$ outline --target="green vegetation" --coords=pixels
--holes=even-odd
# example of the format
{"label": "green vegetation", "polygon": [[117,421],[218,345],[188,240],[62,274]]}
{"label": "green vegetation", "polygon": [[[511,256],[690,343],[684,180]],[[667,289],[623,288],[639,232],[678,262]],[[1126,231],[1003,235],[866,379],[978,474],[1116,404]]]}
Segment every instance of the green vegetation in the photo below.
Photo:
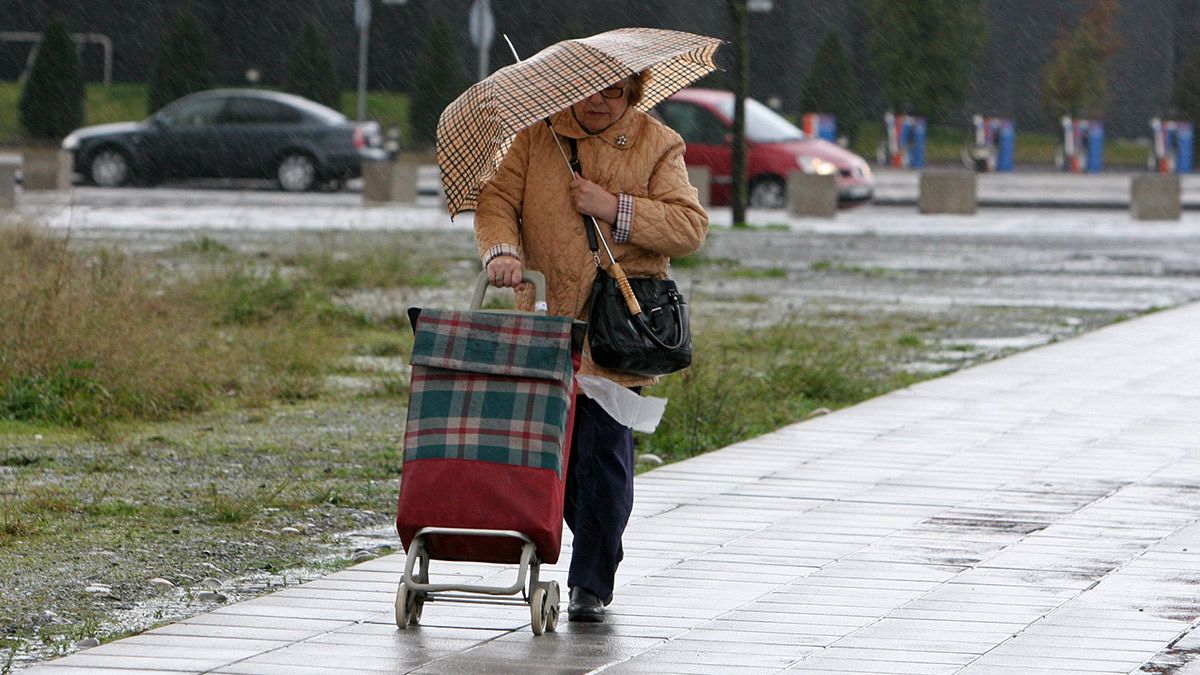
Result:
{"label": "green vegetation", "polygon": [[728,327],[707,330],[694,336],[695,359],[690,369],[667,377],[654,389],[654,395],[668,398],[671,402],[657,431],[652,435],[638,435],[639,451],[653,453],[669,461],[683,459],[759,435],[800,420],[819,408],[838,409],[911,383],[916,378],[897,369],[887,358],[898,341],[884,342],[878,337],[884,332],[870,326],[786,324],[750,330]]}
{"label": "green vegetation", "polygon": [[393,326],[370,319],[336,301],[336,293],[348,288],[421,287],[439,282],[424,270],[439,267],[400,251],[377,248],[346,259],[318,249],[265,259],[235,254],[225,245],[205,237],[169,252],[192,271],[181,278],[166,278],[152,265],[104,248],[84,255],[71,251],[64,240],[44,236],[31,228],[0,232],[0,264],[12,281],[0,287],[0,420],[102,429],[117,420],[162,419],[232,404],[247,406],[308,399],[321,395],[323,379],[364,335],[377,342],[379,329]]}
{"label": "green vegetation", "polygon": [[191,93],[213,88],[215,80],[208,55],[207,36],[204,28],[192,11],[189,3],[185,1],[162,37],[155,63],[149,90],[146,114],[153,113],[176,99]]}
{"label": "green vegetation", "polygon": [[1200,47],[1194,47],[1189,53],[1176,78],[1173,89],[1172,104],[1176,109],[1180,118],[1200,124]]}
{"label": "green vegetation", "polygon": [[47,23],[38,52],[19,102],[21,125],[33,138],[59,140],[79,126],[83,119],[84,87],[82,68],[68,25],[62,17],[54,16]]}
{"label": "green vegetation", "polygon": [[289,61],[284,90],[304,97],[335,109],[341,105],[341,94],[333,64],[333,54],[324,30],[315,17],[309,16],[304,25],[299,39]]}
{"label": "green vegetation", "polygon": [[1082,16],[1076,29],[1063,35],[1055,42],[1053,59],[1044,68],[1041,94],[1043,106],[1055,120],[1064,115],[1075,117],[1102,118],[1107,107],[1108,89],[1108,63],[1123,44],[1117,36],[1116,20],[1119,9],[1119,0],[1096,0]]}
{"label": "green vegetation", "polygon": [[464,90],[468,84],[463,67],[457,57],[456,39],[441,19],[434,19],[429,28],[417,62],[424,66],[417,69],[414,81],[411,115],[411,131],[410,142],[424,146],[433,146],[438,120],[444,108]]}
{"label": "green vegetation", "polygon": [[867,44],[873,56],[872,64],[881,77],[883,100],[896,113],[910,112],[928,117],[932,123],[941,123],[951,118],[964,102],[972,85],[975,66],[983,51],[987,35],[986,14],[980,0],[924,0],[920,2],[895,2],[891,0],[860,0],[868,19]]}

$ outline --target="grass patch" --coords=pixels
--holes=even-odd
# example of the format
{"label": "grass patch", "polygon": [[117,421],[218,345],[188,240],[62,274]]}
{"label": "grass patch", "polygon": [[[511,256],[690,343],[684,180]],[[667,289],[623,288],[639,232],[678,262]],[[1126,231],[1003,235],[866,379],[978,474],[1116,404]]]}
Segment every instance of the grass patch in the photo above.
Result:
{"label": "grass patch", "polygon": [[670,262],[672,268],[681,269],[695,269],[703,267],[721,267],[728,268],[735,267],[739,264],[736,260],[728,258],[709,257],[699,253],[694,253],[680,258],[672,259]]}
{"label": "grass patch", "polygon": [[[242,406],[313,399],[323,391],[323,380],[364,334],[385,347],[374,347],[377,354],[397,354],[408,346],[405,337],[380,342],[379,336],[400,332],[381,319],[374,320],[336,300],[346,290],[374,287],[419,286],[433,282],[424,268],[397,250],[355,252],[349,256],[306,252],[282,261],[239,255],[215,240],[200,238],[165,253],[190,259],[182,274],[162,271],[175,267],[105,249],[76,252],[64,240],[27,227],[0,232],[0,269],[6,269],[6,283],[0,286],[0,423],[10,430],[35,430],[40,425],[101,429],[125,419],[160,419],[210,409],[231,400]],[[433,269],[440,269],[438,261],[425,261]]]}
{"label": "grass patch", "polygon": [[842,262],[824,259],[812,262],[808,268],[815,272],[828,272],[848,274],[852,274],[872,278],[880,278],[888,276],[890,272],[886,269],[881,267],[867,267],[856,265],[847,264]]}
{"label": "grass patch", "polygon": [[350,252],[306,251],[287,258],[284,262],[302,269],[307,276],[320,286],[335,289],[414,287],[436,287],[444,285],[446,280],[428,260],[418,259],[398,246],[357,250]]}
{"label": "grass patch", "polygon": [[729,275],[734,278],[749,279],[785,279],[789,276],[786,269],[777,267],[759,268],[753,268],[739,267],[730,271]]}
{"label": "grass patch", "polygon": [[694,336],[696,356],[689,370],[666,377],[653,393],[671,400],[659,429],[652,436],[638,435],[639,449],[672,461],[687,458],[777,429],[801,419],[817,408],[838,409],[913,382],[913,377],[889,366],[882,351],[865,330],[862,334],[852,327],[838,329],[824,326],[797,324],[755,329],[719,329]]}

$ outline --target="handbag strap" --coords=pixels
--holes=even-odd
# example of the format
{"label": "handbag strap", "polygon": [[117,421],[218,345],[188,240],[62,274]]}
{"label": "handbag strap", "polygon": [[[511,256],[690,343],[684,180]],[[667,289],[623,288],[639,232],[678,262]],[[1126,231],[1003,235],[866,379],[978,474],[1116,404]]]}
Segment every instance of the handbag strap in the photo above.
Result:
{"label": "handbag strap", "polygon": [[[587,215],[580,214],[583,223],[589,246],[595,260],[598,268],[600,267],[599,260],[599,247],[595,230],[589,225]],[[579,177],[583,177],[583,173],[578,154],[578,146],[576,138],[568,138],[571,155],[569,163],[573,172]]]}

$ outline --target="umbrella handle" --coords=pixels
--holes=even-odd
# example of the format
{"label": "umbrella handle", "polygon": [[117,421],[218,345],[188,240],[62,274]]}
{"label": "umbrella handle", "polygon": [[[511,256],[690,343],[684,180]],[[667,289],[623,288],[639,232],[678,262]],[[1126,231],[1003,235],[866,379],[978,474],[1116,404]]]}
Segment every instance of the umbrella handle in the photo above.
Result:
{"label": "umbrella handle", "polygon": [[642,311],[639,303],[633,292],[627,277],[625,273],[618,263],[612,262],[609,272],[616,282],[625,300],[626,304],[631,316],[638,316]]}

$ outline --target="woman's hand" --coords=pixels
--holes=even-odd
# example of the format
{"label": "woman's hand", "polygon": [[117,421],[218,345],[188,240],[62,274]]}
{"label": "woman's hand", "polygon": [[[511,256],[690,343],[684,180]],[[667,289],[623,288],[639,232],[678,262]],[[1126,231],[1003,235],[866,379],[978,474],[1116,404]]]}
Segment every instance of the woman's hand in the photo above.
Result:
{"label": "woman's hand", "polygon": [[523,264],[518,258],[508,255],[499,255],[492,259],[487,266],[489,282],[496,287],[508,287],[517,288],[523,284]]}
{"label": "woman's hand", "polygon": [[609,223],[615,223],[618,209],[618,197],[585,178],[576,175],[570,184],[570,192],[573,205],[578,212],[585,215],[590,215]]}

